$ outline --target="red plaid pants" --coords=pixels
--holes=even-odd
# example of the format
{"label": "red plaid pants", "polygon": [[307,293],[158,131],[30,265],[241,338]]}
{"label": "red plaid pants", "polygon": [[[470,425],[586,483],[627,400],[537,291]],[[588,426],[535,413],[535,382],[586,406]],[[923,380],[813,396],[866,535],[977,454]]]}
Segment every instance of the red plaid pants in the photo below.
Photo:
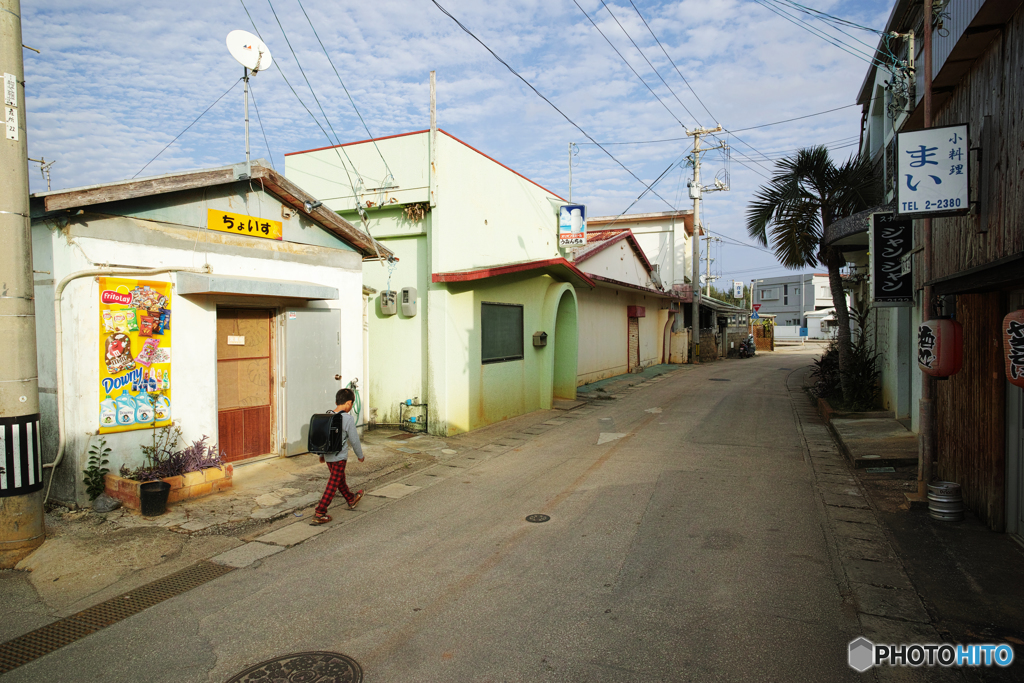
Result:
{"label": "red plaid pants", "polygon": [[347,485],[345,476],[346,460],[326,463],[330,472],[329,480],[324,493],[315,511],[316,516],[326,514],[328,508],[333,500],[336,491],[341,493],[347,503],[351,503],[354,497]]}

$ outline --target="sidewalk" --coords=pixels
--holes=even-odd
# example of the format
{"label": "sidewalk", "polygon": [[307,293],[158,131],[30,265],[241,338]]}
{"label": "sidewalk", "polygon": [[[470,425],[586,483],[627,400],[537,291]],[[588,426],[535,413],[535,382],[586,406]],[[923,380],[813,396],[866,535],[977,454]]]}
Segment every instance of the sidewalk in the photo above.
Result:
{"label": "sidewalk", "polygon": [[[832,420],[833,429],[827,431],[813,400],[804,390],[810,368],[794,372],[789,387],[801,422],[811,461],[853,606],[857,610],[865,637],[876,643],[1007,643],[1013,645],[1018,662],[1024,655],[1024,549],[1005,534],[994,533],[969,512],[962,523],[932,521],[925,506],[903,511],[904,492],[916,489],[917,463],[893,458],[889,463],[894,472],[877,472],[854,464],[856,455],[870,449],[883,458],[908,451],[907,430],[895,420]],[[909,680],[1024,681],[1024,664],[1017,663],[1006,669],[995,667],[872,669],[878,680]]]}
{"label": "sidewalk", "polygon": [[629,373],[615,376],[595,381],[577,388],[577,398],[585,400],[610,400],[625,397],[625,390],[635,386],[641,386],[648,381],[659,381],[665,375],[682,370],[693,369],[694,365],[666,364],[651,365],[637,373]]}

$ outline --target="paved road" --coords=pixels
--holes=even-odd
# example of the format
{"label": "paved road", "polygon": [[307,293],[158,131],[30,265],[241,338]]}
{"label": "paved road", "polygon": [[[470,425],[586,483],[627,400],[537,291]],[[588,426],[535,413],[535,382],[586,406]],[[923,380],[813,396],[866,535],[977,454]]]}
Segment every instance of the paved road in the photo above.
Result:
{"label": "paved road", "polygon": [[[366,682],[445,681],[859,681],[846,662],[846,644],[859,635],[856,613],[840,591],[823,516],[787,385],[789,371],[808,364],[811,353],[789,351],[682,370],[615,401],[601,402],[545,432],[504,453],[478,451],[415,474],[408,483],[424,487],[397,501],[368,500],[364,513],[336,512],[348,521],[308,541],[186,593],[14,671],[4,681],[223,681],[253,663],[289,652],[320,650],[344,652],[363,664]],[[524,428],[519,422],[487,431],[496,441]],[[532,513],[550,514],[551,521],[534,525],[523,520]]]}

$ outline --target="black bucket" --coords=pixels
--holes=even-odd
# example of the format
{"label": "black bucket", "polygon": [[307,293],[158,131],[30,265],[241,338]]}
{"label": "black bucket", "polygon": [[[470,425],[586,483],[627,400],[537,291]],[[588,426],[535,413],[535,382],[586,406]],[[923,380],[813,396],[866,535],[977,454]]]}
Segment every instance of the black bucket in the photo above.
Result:
{"label": "black bucket", "polygon": [[164,514],[166,510],[166,506],[169,495],[171,489],[171,485],[163,481],[152,481],[141,484],[140,491],[141,515],[149,517],[158,516]]}

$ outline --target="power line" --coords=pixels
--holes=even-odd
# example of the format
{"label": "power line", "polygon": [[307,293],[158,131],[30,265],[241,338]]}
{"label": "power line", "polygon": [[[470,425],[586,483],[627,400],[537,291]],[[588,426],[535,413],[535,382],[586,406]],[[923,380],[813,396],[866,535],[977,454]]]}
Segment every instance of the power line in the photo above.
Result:
{"label": "power line", "polygon": [[[813,117],[861,105],[858,103],[846,105],[823,111],[774,122],[768,123],[736,129],[729,129],[728,132],[733,133],[757,129],[782,124]],[[872,99],[880,99],[880,96]]]}
{"label": "power line", "polygon": [[679,124],[685,130],[685,126],[682,122],[671,110],[650,86],[629,63],[620,52],[598,26],[590,16],[579,4],[577,0],[573,0],[574,3],[587,18],[599,33],[608,43],[620,58],[668,112]]}
{"label": "power line", "polygon": [[606,3],[605,0],[601,0],[602,4],[608,13],[614,20],[633,45],[655,73],[673,96],[679,103],[691,118],[693,118],[697,125],[701,126],[697,118],[686,106],[661,75],[616,17]]}
{"label": "power line", "polygon": [[865,54],[858,49],[846,44],[798,18],[793,17],[783,10],[773,5],[767,0],[752,0],[756,3],[801,28],[824,40],[830,44],[851,55],[868,63],[877,65],[886,68],[886,66],[874,58],[873,54]]}
{"label": "power line", "polygon": [[567,121],[615,162],[632,177],[639,182],[653,194],[674,210],[679,210],[651,188],[648,184],[643,181],[590,135],[570,118],[526,79],[521,75],[463,24],[435,0],[430,0],[436,7],[452,20],[466,33],[482,46],[498,61],[557,112]]}
{"label": "power line", "polygon": [[[375,137],[370,131],[355,102],[344,83],[326,48],[320,38],[301,1],[297,0],[299,5],[320,45],[328,59],[338,79],[356,114],[384,164],[389,177],[393,180],[394,178],[393,174],[377,145]],[[386,177],[382,185],[386,183],[387,179]]]}
{"label": "power line", "polygon": [[711,113],[684,76],[682,74],[679,69],[666,50],[634,3],[630,0],[630,3],[649,31],[677,73],[697,100],[712,119],[716,118]]}
{"label": "power line", "polygon": [[176,136],[134,175],[132,176],[133,180],[136,177],[151,164],[178,139],[194,125],[236,86],[241,79],[234,82],[229,88],[190,123],[184,130]]}
{"label": "power line", "polygon": [[258,107],[251,82],[250,83],[250,95],[252,96],[253,102],[257,117],[265,142],[268,154],[270,158],[271,167],[274,168],[273,159],[273,155],[269,145],[259,112]]}

